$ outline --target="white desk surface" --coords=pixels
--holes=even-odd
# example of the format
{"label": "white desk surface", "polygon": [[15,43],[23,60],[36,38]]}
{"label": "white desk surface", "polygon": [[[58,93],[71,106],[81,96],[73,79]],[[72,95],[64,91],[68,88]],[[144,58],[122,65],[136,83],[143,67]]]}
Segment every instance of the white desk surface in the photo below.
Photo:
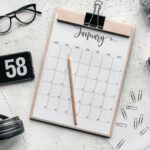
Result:
{"label": "white desk surface", "polygon": [[[37,17],[35,21],[31,24],[27,26],[22,27],[18,27],[14,29],[10,33],[6,35],[0,36],[0,55],[24,51],[31,51],[32,53],[33,60],[36,78],[31,82],[23,83],[0,87],[0,96],[5,95],[6,100],[0,100],[0,113],[14,116],[15,115],[19,115],[23,121],[25,126],[25,133],[22,135],[17,137],[10,140],[0,142],[0,150],[58,150],[78,150],[82,150],[86,149],[95,150],[111,150],[110,146],[102,137],[89,134],[60,127],[52,125],[29,120],[29,115],[31,107],[33,95],[35,91],[35,87],[37,82],[40,71],[41,63],[43,58],[44,50],[48,34],[49,28],[51,24],[52,18],[54,12],[54,8],[59,7],[63,7],[83,12],[88,11],[92,12],[93,8],[93,0],[28,0],[32,3],[36,2],[38,9],[43,12],[42,16]],[[150,74],[147,69],[145,62],[150,55],[150,23],[147,22],[146,16],[142,11],[138,0],[106,0],[108,1],[103,0],[104,5],[101,11],[103,15],[107,16],[111,19],[135,24],[136,28],[136,32],[130,57],[123,87],[122,92],[120,105],[129,102],[129,91],[133,90],[136,92],[141,89],[143,90],[143,94],[150,94]]]}

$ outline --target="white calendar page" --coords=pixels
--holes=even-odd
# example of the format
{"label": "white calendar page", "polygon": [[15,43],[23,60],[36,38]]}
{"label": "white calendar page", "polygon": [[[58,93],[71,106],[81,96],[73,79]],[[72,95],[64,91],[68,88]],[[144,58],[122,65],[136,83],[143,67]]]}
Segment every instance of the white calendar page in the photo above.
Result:
{"label": "white calendar page", "polygon": [[[119,94],[120,87],[120,83],[123,77],[123,73],[125,68],[125,61],[127,56],[129,45],[129,38],[109,33],[94,30],[77,26],[67,24],[57,21],[55,25],[51,36],[51,40],[49,44],[42,75],[40,83],[38,90],[33,112],[31,117],[35,119],[42,120],[48,122],[73,128],[93,133],[100,134],[108,136],[110,135],[111,128],[118,102],[117,98]],[[74,85],[74,89],[76,101],[77,119],[79,125],[74,125],[70,92],[69,78],[68,76],[67,59],[69,53],[72,59],[72,66]]]}

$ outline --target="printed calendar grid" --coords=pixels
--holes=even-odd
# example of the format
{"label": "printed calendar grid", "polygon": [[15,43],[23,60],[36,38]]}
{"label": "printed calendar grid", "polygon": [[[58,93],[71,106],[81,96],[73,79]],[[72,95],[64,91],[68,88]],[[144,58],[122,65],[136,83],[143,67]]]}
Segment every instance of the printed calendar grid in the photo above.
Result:
{"label": "printed calendar grid", "polygon": [[[74,60],[74,58],[72,58],[72,63],[77,63],[76,74],[74,74],[74,85],[76,85],[77,79],[80,78],[85,78],[85,81],[83,89],[79,89],[76,87],[75,86],[75,90],[82,91],[81,99],[75,104],[79,104],[79,108],[77,112],[79,117],[81,117],[91,119],[93,120],[94,119],[89,116],[94,112],[93,110],[99,109],[99,113],[96,119],[95,117],[94,120],[101,121],[101,114],[103,110],[106,111],[112,111],[112,108],[109,109],[104,107],[105,98],[108,97],[112,99],[116,98],[113,96],[106,95],[108,85],[111,84],[115,86],[118,86],[118,83],[110,83],[109,80],[111,72],[116,72],[120,73],[121,72],[120,70],[118,71],[112,69],[113,61],[115,59],[120,59],[118,58],[113,58],[110,56],[112,60],[110,68],[102,68],[103,58],[104,56],[100,54],[98,55],[101,55],[101,61],[99,65],[97,66],[92,65],[92,58],[94,54],[94,53],[87,49],[86,51],[81,50],[78,46],[74,49],[69,47],[69,45],[61,45],[58,43],[54,43],[59,46],[59,56],[53,56],[49,55],[48,57],[56,59],[56,65],[54,69],[50,68],[46,66],[45,70],[48,70],[54,72],[53,75],[52,81],[49,81],[43,80],[42,83],[46,83],[51,84],[50,87],[49,92],[46,94],[45,95],[47,95],[48,99],[46,103],[46,108],[49,109],[48,107],[50,102],[52,98],[55,99],[57,99],[58,102],[56,108],[54,109],[59,111],[60,104],[61,106],[62,101],[64,102],[68,101],[68,105],[64,113],[69,113],[70,110],[72,110],[71,107],[71,101],[70,97],[69,99],[62,98],[62,93],[64,88],[68,88],[69,90],[68,92],[70,92],[69,86],[64,84],[67,76],[68,76],[67,65],[66,66],[65,70],[64,71],[58,70],[57,66],[59,65],[59,60],[65,61],[66,63],[67,64],[67,58],[62,58],[61,55],[63,47],[63,46],[67,48],[65,49],[70,49],[70,54],[72,55],[73,50],[77,49],[75,50],[81,51],[79,61]],[[102,104],[98,107],[97,107],[93,105],[94,97],[96,94],[101,96],[103,97]],[[109,72],[108,79],[107,81],[102,81],[98,78],[101,71],[102,70],[106,70]],[[88,77],[90,69],[90,67],[94,67],[98,69],[97,77],[96,78],[92,78]],[[107,83],[107,84],[104,91],[106,93],[102,93],[96,92],[97,84],[99,83]],[[82,55],[83,52],[90,53],[90,62],[87,64],[81,61]],[[85,90],[86,89],[86,85],[88,80],[96,81],[95,84],[93,91],[89,91]],[[83,98],[84,94],[88,94],[86,93],[91,93],[92,95],[91,101],[89,104],[85,104],[85,103],[81,101],[85,100]],[[52,93],[52,89],[54,86],[58,86],[61,87],[59,96],[54,97],[56,96],[51,95]],[[80,75],[78,71],[80,70],[80,65],[86,65],[87,67],[87,71],[86,75]],[[63,74],[64,76],[61,83],[55,83],[55,77],[57,74],[57,72],[59,76],[59,74]],[[82,114],[82,107],[89,107],[89,110],[87,114],[82,116],[80,113]],[[43,94],[44,95],[43,93],[39,93],[42,95]],[[111,116],[107,118],[109,118],[112,116],[110,115]]]}
{"label": "printed calendar grid", "polygon": [[[88,66],[88,70],[86,78],[86,82],[87,82],[89,70],[89,69],[91,65],[92,57],[91,55],[90,61]],[[86,117],[88,118],[90,116],[91,108],[93,107],[92,105],[90,109],[89,107],[89,111]],[[94,94],[93,92],[91,100],[91,105],[94,97]],[[79,110],[79,112],[81,108],[82,109],[82,107],[81,107],[82,105],[80,105]],[[96,82],[97,83],[96,81],[94,89],[96,89],[96,84],[97,86]],[[98,73],[99,73],[100,68],[99,66]],[[85,89],[86,84],[85,82],[84,89]],[[82,100],[83,96],[83,94],[81,98]],[[101,61],[102,63],[102,59],[103,59],[102,57]],[[95,92],[95,90],[92,91]],[[100,64],[101,66],[101,63]],[[89,103],[89,105],[90,105],[90,104]],[[100,108],[100,110],[101,110],[101,109]],[[98,119],[99,119],[99,118],[98,117]]]}

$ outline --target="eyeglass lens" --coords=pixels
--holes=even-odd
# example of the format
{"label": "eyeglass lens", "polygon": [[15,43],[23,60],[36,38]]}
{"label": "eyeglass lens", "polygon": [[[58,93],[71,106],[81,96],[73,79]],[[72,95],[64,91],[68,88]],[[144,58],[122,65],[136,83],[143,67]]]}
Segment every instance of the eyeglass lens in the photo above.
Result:
{"label": "eyeglass lens", "polygon": [[22,10],[16,13],[16,18],[21,22],[25,24],[27,24],[33,21],[35,17],[36,13],[34,7],[32,6],[30,7],[26,8],[28,9]]}
{"label": "eyeglass lens", "polygon": [[4,17],[0,18],[0,32],[2,33],[7,32],[10,28],[11,23],[10,22],[10,18],[8,17]]}

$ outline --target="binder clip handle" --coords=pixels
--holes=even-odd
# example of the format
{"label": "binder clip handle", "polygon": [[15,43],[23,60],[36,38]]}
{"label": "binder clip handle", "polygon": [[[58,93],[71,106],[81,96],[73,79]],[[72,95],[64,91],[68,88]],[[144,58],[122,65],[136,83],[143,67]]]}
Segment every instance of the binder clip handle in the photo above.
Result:
{"label": "binder clip handle", "polygon": [[95,0],[94,3],[95,5],[99,5],[102,6],[103,4],[103,2],[99,0]]}
{"label": "binder clip handle", "polygon": [[[84,21],[84,25],[85,25],[97,28],[102,29],[104,24],[105,18],[104,16],[100,16],[100,9],[102,8],[103,2],[99,0],[96,0],[94,3],[94,9],[92,14],[90,13],[86,13],[85,20]],[[96,12],[97,10],[97,14]]]}
{"label": "binder clip handle", "polygon": [[[94,12],[92,13],[95,13],[96,9],[97,7],[98,9],[99,12],[100,10],[102,8],[103,2],[99,0],[96,0],[94,3]],[[99,13],[98,11],[97,15],[99,15]]]}

